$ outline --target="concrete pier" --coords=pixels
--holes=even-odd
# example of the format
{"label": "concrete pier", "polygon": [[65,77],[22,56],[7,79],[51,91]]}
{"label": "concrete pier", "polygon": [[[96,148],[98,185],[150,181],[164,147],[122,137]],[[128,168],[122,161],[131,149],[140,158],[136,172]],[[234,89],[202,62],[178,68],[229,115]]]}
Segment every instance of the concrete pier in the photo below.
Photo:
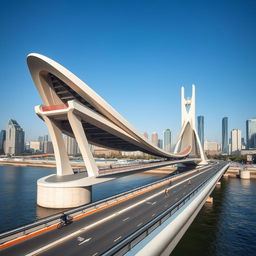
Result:
{"label": "concrete pier", "polygon": [[239,175],[240,173],[240,178],[243,179],[250,179],[250,171],[249,171],[246,169],[242,169],[241,171],[240,169]]}
{"label": "concrete pier", "polygon": [[92,185],[108,181],[114,178],[105,178],[87,177],[85,173],[75,174],[62,176],[54,175],[47,176],[42,178],[37,181],[37,205],[48,208],[71,208],[80,206],[91,202],[91,191]]}

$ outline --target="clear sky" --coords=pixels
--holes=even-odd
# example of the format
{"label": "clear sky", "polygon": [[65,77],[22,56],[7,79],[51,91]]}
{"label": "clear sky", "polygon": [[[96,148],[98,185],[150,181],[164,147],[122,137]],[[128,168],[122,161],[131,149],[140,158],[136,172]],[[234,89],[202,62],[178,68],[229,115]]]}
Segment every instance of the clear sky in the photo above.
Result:
{"label": "clear sky", "polygon": [[34,106],[42,102],[31,79],[26,63],[27,53],[36,52],[52,58],[73,72],[99,94],[130,122],[138,131],[151,133],[156,130],[162,136],[163,129],[170,128],[173,133],[173,141],[180,127],[180,88],[184,84],[186,96],[190,96],[192,83],[196,84],[197,102],[197,115],[205,115],[205,137],[209,140],[221,141],[221,119],[225,116],[229,116],[229,129],[238,128],[242,130],[242,136],[245,136],[245,120],[256,116],[256,1],[243,0],[185,1],[137,1],[130,0],[102,1],[10,1],[1,1],[0,16],[0,109],[0,129],[5,129],[9,118],[16,119],[26,132],[26,141],[47,133],[46,125],[34,114]]}

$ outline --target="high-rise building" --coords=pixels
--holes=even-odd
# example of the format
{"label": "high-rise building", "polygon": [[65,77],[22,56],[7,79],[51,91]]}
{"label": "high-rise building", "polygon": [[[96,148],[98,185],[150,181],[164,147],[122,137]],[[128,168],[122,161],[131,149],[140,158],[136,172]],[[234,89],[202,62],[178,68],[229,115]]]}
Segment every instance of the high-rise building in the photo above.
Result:
{"label": "high-rise building", "polygon": [[44,141],[43,144],[43,153],[50,154],[54,153],[53,146],[52,142],[50,141]]}
{"label": "high-rise building", "polygon": [[24,140],[25,134],[23,130],[17,122],[16,120],[10,119],[7,126],[6,133],[6,154],[17,155],[18,155],[24,152],[24,145],[25,147]]}
{"label": "high-rise building", "polygon": [[[40,142],[40,151],[44,152],[45,153],[49,153],[44,151],[48,151],[49,148],[51,148],[51,146],[48,146],[47,143],[44,142],[48,142],[48,135],[43,135],[45,136],[39,136],[38,138],[38,142]],[[43,147],[46,146],[46,149]],[[51,149],[50,151],[52,151]]]}
{"label": "high-rise building", "polygon": [[158,134],[155,132],[153,132],[152,135],[152,141],[153,145],[158,146]]}
{"label": "high-rise building", "polygon": [[197,119],[197,127],[199,139],[201,143],[202,146],[204,146],[204,116],[198,116]]}
{"label": "high-rise building", "polygon": [[252,119],[250,119],[246,121],[246,139],[247,149],[256,149],[256,118]]}
{"label": "high-rise building", "polygon": [[223,154],[227,154],[229,153],[228,138],[228,117],[224,117],[222,120],[222,152]]}
{"label": "high-rise building", "polygon": [[49,141],[48,136],[49,135],[44,135],[43,140],[44,141]]}
{"label": "high-rise building", "polygon": [[78,145],[76,141],[73,137],[68,136],[64,136],[64,141],[67,151],[68,155],[74,155],[78,154]]}
{"label": "high-rise building", "polygon": [[170,129],[166,129],[164,132],[164,150],[168,152],[171,152],[171,133]]}
{"label": "high-rise building", "polygon": [[162,149],[163,149],[163,140],[162,139],[158,139],[158,147]]}
{"label": "high-rise building", "polygon": [[0,133],[0,154],[3,154],[4,152],[4,145],[6,137],[6,131],[5,130],[1,130]]}
{"label": "high-rise building", "polygon": [[231,154],[239,154],[241,150],[241,130],[237,129],[232,129],[231,134]]}

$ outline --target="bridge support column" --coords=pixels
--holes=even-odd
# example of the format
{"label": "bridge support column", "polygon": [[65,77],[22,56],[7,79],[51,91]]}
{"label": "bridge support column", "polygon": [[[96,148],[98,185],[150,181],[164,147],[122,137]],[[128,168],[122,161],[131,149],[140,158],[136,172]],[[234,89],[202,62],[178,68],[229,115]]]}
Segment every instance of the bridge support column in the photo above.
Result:
{"label": "bridge support column", "polygon": [[87,171],[89,177],[93,177],[96,176],[96,178],[99,174],[99,171],[92,154],[90,150],[87,138],[85,134],[84,129],[82,125],[81,120],[78,116],[73,113],[73,110],[72,110],[68,112],[67,116],[73,132],[77,142],[83,158]]}
{"label": "bridge support column", "polygon": [[55,122],[45,115],[41,115],[41,116],[44,120],[46,124],[51,137],[53,146],[56,163],[57,175],[60,176],[73,174],[73,171],[69,162],[69,160],[64,142],[61,130],[58,127]]}

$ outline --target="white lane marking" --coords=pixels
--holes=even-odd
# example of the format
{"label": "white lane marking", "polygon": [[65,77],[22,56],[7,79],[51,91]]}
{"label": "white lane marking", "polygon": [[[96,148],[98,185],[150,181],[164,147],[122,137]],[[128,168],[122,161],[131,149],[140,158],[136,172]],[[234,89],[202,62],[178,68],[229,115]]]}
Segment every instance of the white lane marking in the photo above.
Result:
{"label": "white lane marking", "polygon": [[140,223],[136,226],[139,227],[144,223]]}
{"label": "white lane marking", "polygon": [[146,202],[146,204],[148,204],[152,205],[152,203],[150,202]]}
{"label": "white lane marking", "polygon": [[156,201],[152,203],[152,205],[156,204]]}
{"label": "white lane marking", "polygon": [[99,255],[98,254],[98,252],[97,252],[92,255],[93,256]]}
{"label": "white lane marking", "polygon": [[131,218],[129,217],[126,218],[121,221],[125,221],[124,222],[128,220],[129,219]]}
{"label": "white lane marking", "polygon": [[156,216],[154,215],[156,214],[152,214],[152,217]]}
{"label": "white lane marking", "polygon": [[[145,199],[138,202],[116,213],[110,215],[90,225],[84,227],[79,230],[75,231],[75,232],[46,245],[34,251],[27,254],[25,255],[28,256],[33,256],[47,250],[52,247],[73,237],[80,234],[81,233],[96,226],[101,224],[118,215],[128,211],[133,208],[137,207],[137,206],[142,204],[164,193],[165,189],[164,189],[155,194],[150,196]],[[188,181],[189,180],[202,174],[203,173],[199,173],[197,174],[179,182],[175,184],[171,187],[171,189],[178,186],[183,183]],[[209,171],[211,170],[207,170],[205,172]],[[176,200],[178,199],[177,197]]]}
{"label": "white lane marking", "polygon": [[122,238],[122,236],[120,236],[113,241],[116,242]]}
{"label": "white lane marking", "polygon": [[79,243],[78,245],[81,245],[85,243],[90,241],[92,239],[90,238],[87,239]]}

